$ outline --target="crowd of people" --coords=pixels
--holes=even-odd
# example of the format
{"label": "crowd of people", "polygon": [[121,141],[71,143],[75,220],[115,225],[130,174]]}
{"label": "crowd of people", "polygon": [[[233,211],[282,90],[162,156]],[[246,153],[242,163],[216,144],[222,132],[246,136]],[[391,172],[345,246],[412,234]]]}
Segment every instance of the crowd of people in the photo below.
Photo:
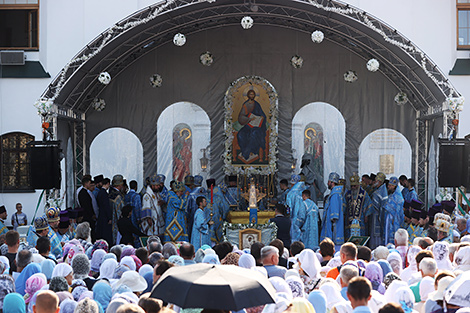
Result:
{"label": "crowd of people", "polygon": [[[308,182],[304,175],[293,175],[290,182],[284,179],[280,181],[280,191],[275,199],[275,217],[270,220],[277,225],[277,238],[265,246],[262,242],[254,242],[249,249],[242,249],[223,239],[221,226],[231,208],[236,207],[240,191],[229,176],[227,183],[216,185],[214,179],[206,180],[207,188],[202,187],[202,176],[187,176],[184,182],[171,181],[168,191],[163,174],[149,177],[139,193],[135,180],[128,184],[122,175],[115,175],[112,180],[99,176],[85,175],[77,192],[78,206],[74,209],[48,208],[43,216],[35,217],[24,243],[17,231],[2,228],[0,236],[0,308],[5,312],[163,312],[216,312],[210,308],[188,309],[158,299],[158,294],[150,298],[150,293],[167,269],[199,263],[241,266],[269,279],[275,290],[274,303],[243,309],[242,313],[314,312],[318,313],[367,312],[393,313],[397,312],[465,312],[470,303],[470,256],[470,219],[464,210],[457,210],[454,201],[442,201],[425,210],[413,187],[414,181],[403,176],[386,178],[383,173],[350,177],[349,186],[334,172],[328,178],[329,193],[319,195],[317,186]],[[18,202],[12,222],[17,226],[27,225],[27,218]],[[371,238],[367,247],[358,241],[347,242],[348,237]],[[320,219],[317,200],[325,196],[324,213]],[[8,217],[4,206],[0,210],[1,223]]]}

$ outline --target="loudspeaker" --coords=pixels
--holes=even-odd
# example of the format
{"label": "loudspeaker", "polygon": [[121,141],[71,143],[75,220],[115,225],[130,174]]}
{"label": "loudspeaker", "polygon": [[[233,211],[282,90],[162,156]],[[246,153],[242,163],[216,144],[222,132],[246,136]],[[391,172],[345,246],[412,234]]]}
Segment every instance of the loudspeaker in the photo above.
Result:
{"label": "loudspeaker", "polygon": [[470,144],[468,140],[458,139],[454,141],[441,141],[439,149],[439,169],[438,178],[440,187],[457,187],[464,186],[468,189],[470,182],[469,176],[470,158]]}
{"label": "loudspeaker", "polygon": [[29,151],[30,157],[31,184],[34,189],[45,189],[60,188],[61,177],[60,164],[60,150],[59,146],[32,146]]}

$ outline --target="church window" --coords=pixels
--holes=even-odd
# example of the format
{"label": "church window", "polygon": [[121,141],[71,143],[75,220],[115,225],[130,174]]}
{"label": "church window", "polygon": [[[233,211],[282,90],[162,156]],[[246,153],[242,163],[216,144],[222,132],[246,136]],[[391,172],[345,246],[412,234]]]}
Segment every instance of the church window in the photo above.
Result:
{"label": "church window", "polygon": [[470,0],[457,0],[457,49],[470,49]]}
{"label": "church window", "polygon": [[28,134],[17,132],[10,133],[0,136],[1,140],[1,146],[0,150],[1,160],[0,176],[1,180],[1,192],[20,191],[29,191],[33,189],[31,186],[30,167],[29,153],[27,146],[28,143],[34,140],[34,136]]}

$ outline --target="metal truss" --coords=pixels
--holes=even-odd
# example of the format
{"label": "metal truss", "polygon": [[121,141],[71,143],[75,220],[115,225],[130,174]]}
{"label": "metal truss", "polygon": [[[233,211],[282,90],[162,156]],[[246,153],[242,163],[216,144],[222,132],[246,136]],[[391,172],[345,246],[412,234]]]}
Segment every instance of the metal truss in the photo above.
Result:
{"label": "metal truss", "polygon": [[74,165],[74,182],[75,186],[81,185],[81,180],[83,176],[87,170],[87,158],[86,135],[86,126],[84,121],[74,121],[74,138],[73,142],[74,150],[74,156],[75,160]]}

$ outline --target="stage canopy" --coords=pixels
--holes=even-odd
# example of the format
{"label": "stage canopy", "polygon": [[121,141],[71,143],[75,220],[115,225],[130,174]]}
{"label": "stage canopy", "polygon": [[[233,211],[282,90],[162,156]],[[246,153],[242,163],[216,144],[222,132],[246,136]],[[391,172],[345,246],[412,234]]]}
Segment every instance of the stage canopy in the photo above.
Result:
{"label": "stage canopy", "polygon": [[[435,184],[427,159],[435,150],[434,139],[441,133],[446,137],[454,117],[443,104],[447,99],[460,96],[437,66],[415,45],[392,27],[363,11],[338,1],[320,0],[259,0],[255,2],[227,0],[207,1],[168,1],[159,2],[134,14],[112,26],[87,45],[66,65],[41,97],[54,100],[54,110],[59,114],[54,124],[56,134],[67,150],[68,186],[70,190],[84,173],[112,175],[118,172],[141,183],[143,178],[158,172],[167,175],[167,182],[186,173],[215,177],[220,181],[227,172],[226,143],[229,136],[226,130],[231,121],[226,106],[237,93],[231,87],[239,81],[250,84],[255,80],[270,90],[256,89],[256,97],[275,97],[275,119],[269,120],[270,136],[265,139],[275,146],[275,170],[279,179],[299,171],[300,159],[305,152],[314,153],[319,173],[326,182],[329,171],[335,171],[348,178],[353,172],[364,173],[385,171],[387,176],[404,174],[417,178],[419,194],[424,200],[427,186]],[[187,41],[182,47],[174,44],[174,36],[183,33]],[[376,59],[380,65],[375,73],[365,66],[370,59]],[[252,18],[253,26],[248,29],[242,28],[241,21],[246,15]],[[295,68],[291,63],[292,56],[300,56],[303,60],[302,68]],[[313,31],[321,31],[325,39],[319,43],[312,42]],[[110,74],[110,84],[102,84],[98,78],[103,71]],[[352,70],[359,79],[348,83],[343,74]],[[201,57],[213,57],[211,66],[202,65]],[[151,77],[161,79],[161,87],[151,86]],[[406,104],[396,100],[399,94],[407,98]],[[247,97],[247,90],[241,90],[240,97]]]}

